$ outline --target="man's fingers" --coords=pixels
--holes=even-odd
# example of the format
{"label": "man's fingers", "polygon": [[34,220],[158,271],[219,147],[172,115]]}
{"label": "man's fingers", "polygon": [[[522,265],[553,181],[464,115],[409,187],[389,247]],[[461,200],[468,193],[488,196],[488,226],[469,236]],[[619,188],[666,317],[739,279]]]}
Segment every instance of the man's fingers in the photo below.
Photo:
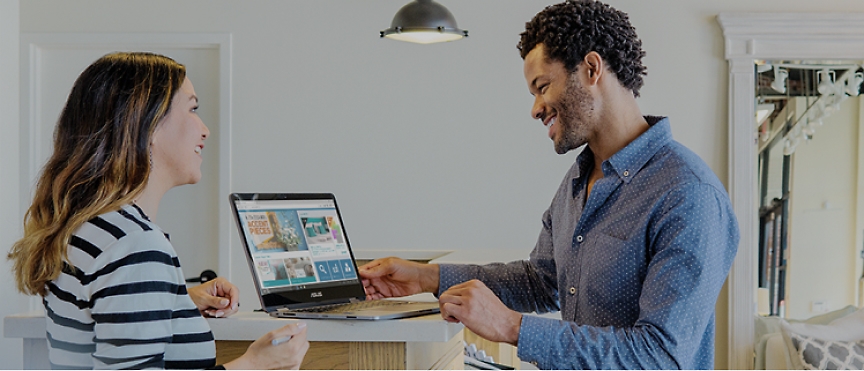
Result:
{"label": "man's fingers", "polygon": [[475,279],[467,281],[451,286],[449,290],[466,290],[486,287],[482,281]]}
{"label": "man's fingers", "polygon": [[460,322],[461,314],[463,308],[459,305],[451,303],[441,303],[440,306],[442,318],[449,322]]}
{"label": "man's fingers", "polygon": [[[453,286],[448,289],[439,296],[439,301],[445,299],[458,304],[462,304],[463,301],[473,296],[473,285],[471,285],[469,280],[469,282],[465,282]],[[459,302],[452,301],[454,300],[459,300]]]}
{"label": "man's fingers", "polygon": [[372,282],[368,280],[364,280],[363,283],[364,289],[368,295],[377,293],[377,290],[375,286]]}
{"label": "man's fingers", "polygon": [[362,278],[378,278],[385,274],[385,270],[381,269],[381,261],[375,260],[362,266],[358,268],[358,272]]}
{"label": "man's fingers", "polygon": [[373,280],[371,283],[370,288],[373,288],[372,293],[373,295],[377,294],[386,297],[390,297],[394,295],[390,289],[389,283],[381,280]]}
{"label": "man's fingers", "polygon": [[394,283],[390,281],[386,281],[386,285],[390,296],[394,296],[394,293],[398,291],[398,289]]}
{"label": "man's fingers", "polygon": [[459,292],[451,292],[449,289],[447,292],[443,293],[439,296],[439,303],[443,304],[448,303],[452,304],[461,305],[464,303],[465,299]]}

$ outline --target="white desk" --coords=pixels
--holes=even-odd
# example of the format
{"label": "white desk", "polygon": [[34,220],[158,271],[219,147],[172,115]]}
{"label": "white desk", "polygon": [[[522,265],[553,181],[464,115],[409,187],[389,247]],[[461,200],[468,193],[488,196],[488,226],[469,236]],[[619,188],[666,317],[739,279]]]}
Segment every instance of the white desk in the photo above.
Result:
{"label": "white desk", "polygon": [[[308,339],[311,344],[301,369],[463,369],[463,338],[469,343],[474,343],[498,362],[519,367],[520,363],[516,355],[516,349],[508,344],[490,342],[464,329],[463,325],[444,322],[438,314],[428,316],[399,320],[377,321],[306,320],[308,326]],[[250,342],[267,332],[282,326],[289,319],[274,319],[261,312],[242,312],[225,319],[207,319],[216,340],[217,363],[221,364],[242,354]],[[14,315],[4,318],[4,336],[8,338],[22,338],[24,343],[24,369],[49,369],[44,315],[40,312]],[[367,253],[371,258],[385,256],[405,256],[411,258],[419,254],[435,263],[457,263],[480,264],[488,263],[493,256],[495,261],[508,262],[514,260],[527,259],[531,249],[498,249],[491,250],[437,251],[422,252],[378,251]],[[410,298],[416,300],[434,300],[431,294],[422,294]]]}
{"label": "white desk", "polygon": [[[463,325],[444,322],[438,314],[400,320],[372,321],[340,320],[304,320],[308,326],[307,334],[310,346],[301,368],[306,369],[461,369],[463,365]],[[217,363],[221,364],[242,354],[251,342],[267,332],[282,326],[288,321],[294,320],[272,318],[261,312],[241,312],[231,317],[223,319],[207,319],[216,340],[217,354]],[[42,313],[29,313],[4,317],[4,336],[8,338],[22,338],[24,342],[24,369],[51,369],[47,359],[46,320]]]}

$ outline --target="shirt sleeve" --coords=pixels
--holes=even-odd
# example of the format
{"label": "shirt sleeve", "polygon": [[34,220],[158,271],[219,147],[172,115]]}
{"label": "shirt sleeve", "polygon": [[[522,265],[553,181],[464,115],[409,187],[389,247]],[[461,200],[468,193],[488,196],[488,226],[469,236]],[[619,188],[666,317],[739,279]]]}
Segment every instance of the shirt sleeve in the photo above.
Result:
{"label": "shirt sleeve", "polygon": [[105,261],[94,274],[94,281],[91,288],[92,317],[95,323],[94,327],[96,350],[93,354],[94,367],[98,369],[155,368],[165,368],[165,346],[173,340],[172,319],[178,314],[173,310],[178,294],[187,294],[180,280],[177,260],[168,252],[174,250],[158,230],[127,235],[116,242],[99,257]]}
{"label": "shirt sleeve", "polygon": [[695,184],[671,191],[659,204],[649,228],[648,251],[651,256],[639,301],[639,318],[632,327],[599,327],[582,325],[572,322],[527,315],[523,317],[518,343],[518,356],[524,361],[531,362],[543,369],[665,369],[694,368],[694,358],[704,341],[713,341],[714,308],[718,294],[731,266],[738,244],[738,226],[725,193],[705,184]]}
{"label": "shirt sleeve", "polygon": [[559,307],[556,272],[554,258],[552,252],[551,221],[550,211],[546,210],[543,217],[543,227],[534,250],[529,261],[516,261],[505,264],[497,263],[482,265],[464,265],[440,264],[438,296],[452,286],[473,279],[477,279],[481,281],[495,293],[503,303],[513,310],[524,313],[544,313],[558,311]]}

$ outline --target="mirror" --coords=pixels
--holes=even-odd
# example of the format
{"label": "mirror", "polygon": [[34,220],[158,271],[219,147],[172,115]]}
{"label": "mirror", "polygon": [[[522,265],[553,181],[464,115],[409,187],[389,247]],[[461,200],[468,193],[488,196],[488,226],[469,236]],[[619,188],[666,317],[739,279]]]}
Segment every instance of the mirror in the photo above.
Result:
{"label": "mirror", "polygon": [[[828,61],[833,60],[864,61],[864,13],[812,13],[722,13],[717,18],[724,35],[723,52],[728,64],[729,109],[728,113],[729,147],[727,187],[739,222],[741,242],[726,285],[726,298],[728,314],[728,336],[725,340],[728,348],[728,368],[733,369],[750,369],[754,368],[755,334],[755,317],[757,310],[758,277],[759,215],[758,162],[758,139],[754,130],[756,61],[793,60]],[[861,247],[860,232],[856,234],[856,245]]]}
{"label": "mirror", "polygon": [[860,305],[856,296],[861,289],[860,255],[864,221],[858,210],[864,210],[857,200],[864,199],[864,167],[859,167],[859,154],[864,136],[860,95],[864,72],[860,61],[806,61],[756,60],[755,65],[755,105],[758,157],[759,226],[758,263],[756,267],[758,314],[797,319],[804,319],[851,305]]}

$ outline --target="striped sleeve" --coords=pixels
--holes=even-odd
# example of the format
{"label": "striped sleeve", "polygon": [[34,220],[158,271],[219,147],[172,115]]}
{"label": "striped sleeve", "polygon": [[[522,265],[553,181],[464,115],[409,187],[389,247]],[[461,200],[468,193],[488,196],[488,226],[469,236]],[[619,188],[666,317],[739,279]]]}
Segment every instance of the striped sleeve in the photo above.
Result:
{"label": "striped sleeve", "polygon": [[[186,294],[184,286],[178,284],[181,280],[176,259],[169,253],[172,249],[169,242],[158,231],[147,231],[126,236],[118,240],[110,250],[100,256],[106,260],[102,268],[93,273],[93,281],[89,288],[90,292],[91,315],[94,322],[94,334],[95,350],[92,354],[94,368],[118,369],[165,368],[165,358],[166,346],[171,343],[174,335],[173,319],[201,316],[195,308],[176,308],[177,296]],[[135,251],[129,254],[110,254],[115,251],[120,252]]]}

